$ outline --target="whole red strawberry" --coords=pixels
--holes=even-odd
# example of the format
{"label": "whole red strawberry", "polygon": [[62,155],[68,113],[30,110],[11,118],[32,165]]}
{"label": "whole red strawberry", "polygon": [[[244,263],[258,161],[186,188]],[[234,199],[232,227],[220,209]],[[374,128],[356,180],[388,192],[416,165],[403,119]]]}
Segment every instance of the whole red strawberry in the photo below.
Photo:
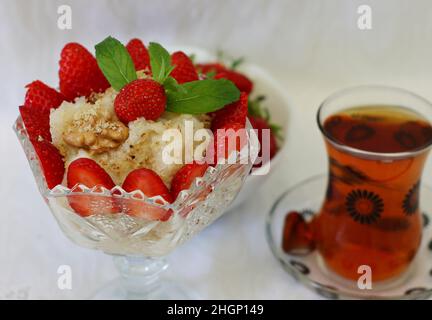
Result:
{"label": "whole red strawberry", "polygon": [[44,175],[48,188],[51,189],[62,182],[65,170],[63,158],[56,147],[51,144],[50,142],[42,140],[41,141],[36,140],[32,141],[32,142]]}
{"label": "whole red strawberry", "polygon": [[[140,190],[145,196],[149,197],[160,196],[170,203],[172,202],[172,197],[167,187],[157,173],[149,169],[141,168],[130,172],[123,183],[122,187],[125,191],[130,192]],[[124,201],[120,199],[121,208],[122,206],[124,212],[130,215],[145,218],[151,220],[160,220],[164,221],[168,219],[173,211],[169,210],[166,210],[139,200],[135,201],[129,199]]]}
{"label": "whole red strawberry", "polygon": [[[97,164],[94,160],[86,158],[79,158],[70,163],[67,174],[67,184],[68,188],[73,188],[78,184],[82,184],[89,188],[98,187],[103,187],[110,190],[115,186],[114,182],[105,170]],[[72,192],[68,199],[70,205],[74,210],[76,212],[82,216],[88,216],[93,214],[110,213],[115,213],[117,210],[114,199],[110,197],[89,195],[73,195]],[[80,187],[74,191],[77,192],[81,192]]]}
{"label": "whole red strawberry", "polygon": [[242,92],[240,96],[239,100],[224,107],[218,110],[213,113],[214,117],[212,121],[212,131],[222,127],[226,124],[235,122],[242,124],[244,128],[245,124],[248,111],[248,96],[246,93]]}
{"label": "whole red strawberry", "polygon": [[114,109],[119,119],[126,124],[137,119],[138,118],[143,117],[148,120],[157,120],[165,110],[166,102],[166,97],[164,89],[162,85],[155,81],[150,79],[137,79],[124,86],[116,97],[114,103]]}
{"label": "whole red strawberry", "polygon": [[24,105],[33,108],[37,108],[45,110],[49,110],[52,108],[57,108],[65,99],[64,95],[40,81],[41,80],[36,80],[26,86],[27,90]]}
{"label": "whole red strawberry", "polygon": [[80,96],[84,96],[88,97],[92,92],[103,92],[110,86],[100,69],[94,57],[88,50],[78,43],[68,43],[62,50],[61,54],[59,74],[60,82],[60,90],[68,100],[72,100]]}
{"label": "whole red strawberry", "polygon": [[198,80],[198,75],[193,64],[191,60],[185,53],[181,51],[176,51],[171,56],[171,60],[172,64],[175,68],[173,70],[170,74],[172,77],[176,79],[179,84],[187,82],[194,81]]}
{"label": "whole red strawberry", "polygon": [[179,193],[183,190],[189,189],[194,180],[198,177],[202,177],[205,173],[209,165],[205,163],[201,164],[195,162],[193,163],[184,165],[174,176],[171,183],[171,193],[174,199],[176,199]]}
{"label": "whole red strawberry", "polygon": [[144,44],[140,39],[135,38],[130,40],[126,46],[127,49],[134,63],[136,71],[137,70],[144,70],[146,69],[151,70],[150,63],[150,59],[148,51]]}

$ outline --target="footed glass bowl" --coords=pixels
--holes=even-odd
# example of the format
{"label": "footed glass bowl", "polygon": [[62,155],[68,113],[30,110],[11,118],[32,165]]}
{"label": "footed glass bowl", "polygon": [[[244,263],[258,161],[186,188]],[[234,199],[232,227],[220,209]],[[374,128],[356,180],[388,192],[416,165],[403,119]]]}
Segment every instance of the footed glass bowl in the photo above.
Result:
{"label": "footed glass bowl", "polygon": [[[59,185],[51,190],[47,187],[37,156],[20,117],[14,123],[14,129],[23,147],[41,194],[47,202],[59,225],[67,237],[80,246],[101,250],[108,254],[114,255],[115,264],[119,270],[121,277],[98,292],[96,298],[114,299],[131,298],[180,299],[189,298],[188,290],[175,285],[172,281],[163,283],[158,276],[168,267],[164,257],[180,245],[207,226],[220,216],[236,197],[251,169],[253,161],[242,158],[243,151],[237,154],[237,161],[232,164],[219,164],[214,167],[209,167],[203,177],[197,178],[189,190],[182,191],[173,204],[167,203],[161,196],[149,198],[139,191],[129,193],[117,186],[110,190],[98,187],[90,189],[80,185],[72,189]],[[102,213],[85,217],[79,215],[70,207],[69,202],[80,197],[85,197],[96,203]],[[155,220],[123,214],[123,206],[140,203],[144,210],[159,216],[164,214],[169,217],[166,221]],[[251,134],[246,146],[251,154],[256,154],[258,149],[257,139]],[[246,127],[251,128],[249,122]]]}

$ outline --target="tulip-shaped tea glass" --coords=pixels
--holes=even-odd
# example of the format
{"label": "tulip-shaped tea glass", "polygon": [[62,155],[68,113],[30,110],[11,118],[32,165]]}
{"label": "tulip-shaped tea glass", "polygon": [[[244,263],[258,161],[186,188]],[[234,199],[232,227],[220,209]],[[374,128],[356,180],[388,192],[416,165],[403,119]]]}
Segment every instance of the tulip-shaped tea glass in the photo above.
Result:
{"label": "tulip-shaped tea glass", "polygon": [[324,136],[329,160],[329,172],[326,196],[319,213],[312,223],[317,248],[324,263],[331,271],[344,278],[358,281],[360,270],[370,270],[374,282],[393,279],[405,273],[416,255],[422,236],[422,219],[419,204],[422,171],[432,143],[432,105],[422,98],[404,90],[377,86],[365,86],[345,90],[329,97],[321,106],[318,113],[318,124]]}
{"label": "tulip-shaped tea glass", "polygon": [[[210,166],[202,178],[197,178],[189,190],[181,192],[173,204],[165,203],[162,197],[147,198],[140,192],[127,193],[119,187],[109,190],[101,188],[90,189],[80,185],[72,190],[60,185],[51,190],[47,188],[35,151],[29,139],[20,116],[14,125],[14,129],[23,147],[36,180],[40,192],[49,206],[63,232],[75,243],[84,247],[101,250],[108,254],[113,255],[115,264],[120,273],[120,278],[103,288],[96,294],[95,298],[112,299],[183,299],[191,297],[189,289],[185,289],[171,281],[164,281],[159,278],[168,265],[164,257],[181,244],[210,224],[221,215],[237,195],[250,171],[254,160],[250,155],[257,153],[257,140],[252,132],[248,143],[237,156],[237,162],[230,164],[219,164],[214,167]],[[112,214],[113,203],[119,206],[140,203],[144,210],[171,212],[171,217],[166,221],[153,221],[128,215],[121,212]],[[96,202],[102,213],[82,218],[71,209],[69,202],[80,197]],[[241,155],[244,148],[248,148],[250,161],[243,159]]]}

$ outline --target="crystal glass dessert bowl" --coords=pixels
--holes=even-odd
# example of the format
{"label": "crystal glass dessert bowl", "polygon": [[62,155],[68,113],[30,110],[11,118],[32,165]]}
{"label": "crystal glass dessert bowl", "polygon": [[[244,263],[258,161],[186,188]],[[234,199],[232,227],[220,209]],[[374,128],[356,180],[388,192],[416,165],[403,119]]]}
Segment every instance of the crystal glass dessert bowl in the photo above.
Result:
{"label": "crystal glass dessert bowl", "polygon": [[[236,197],[251,169],[253,162],[242,159],[241,152],[237,154],[235,163],[210,166],[201,178],[197,178],[188,190],[183,190],[173,203],[169,203],[159,196],[148,198],[141,191],[127,192],[118,185],[111,190],[96,187],[91,189],[81,184],[71,189],[59,184],[50,190],[47,185],[34,148],[30,140],[21,118],[19,116],[14,125],[14,129],[27,157],[39,190],[66,236],[75,243],[81,246],[102,251],[115,256],[116,264],[122,277],[108,288],[103,289],[96,297],[111,298],[187,298],[186,290],[174,289],[172,282],[169,289],[159,281],[159,275],[167,266],[163,257],[217,219]],[[70,203],[84,197],[97,207],[100,213],[84,217],[79,215],[71,208]],[[157,220],[125,214],[122,208],[132,204],[142,206],[142,210],[149,213],[149,217],[155,214],[166,218]],[[248,139],[248,143],[244,148],[257,150],[255,139]]]}

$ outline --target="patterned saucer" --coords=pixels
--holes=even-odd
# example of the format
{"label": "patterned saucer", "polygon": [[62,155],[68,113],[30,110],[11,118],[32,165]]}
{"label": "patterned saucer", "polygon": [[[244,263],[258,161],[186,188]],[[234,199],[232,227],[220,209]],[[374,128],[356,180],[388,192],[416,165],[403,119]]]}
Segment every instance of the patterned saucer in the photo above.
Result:
{"label": "patterned saucer", "polygon": [[284,218],[287,212],[294,211],[300,212],[307,218],[315,214],[321,205],[327,185],[327,176],[319,175],[308,179],[296,185],[285,192],[280,196],[271,209],[266,221],[266,233],[268,242],[273,253],[286,271],[300,282],[324,297],[332,299],[426,299],[432,296],[432,225],[431,221],[432,205],[432,188],[422,186],[420,205],[422,209],[423,227],[423,236],[420,248],[408,271],[403,275],[394,280],[382,281],[372,285],[372,289],[360,289],[356,282],[344,279],[327,268],[316,250],[306,255],[291,255],[284,252],[281,248]]}

